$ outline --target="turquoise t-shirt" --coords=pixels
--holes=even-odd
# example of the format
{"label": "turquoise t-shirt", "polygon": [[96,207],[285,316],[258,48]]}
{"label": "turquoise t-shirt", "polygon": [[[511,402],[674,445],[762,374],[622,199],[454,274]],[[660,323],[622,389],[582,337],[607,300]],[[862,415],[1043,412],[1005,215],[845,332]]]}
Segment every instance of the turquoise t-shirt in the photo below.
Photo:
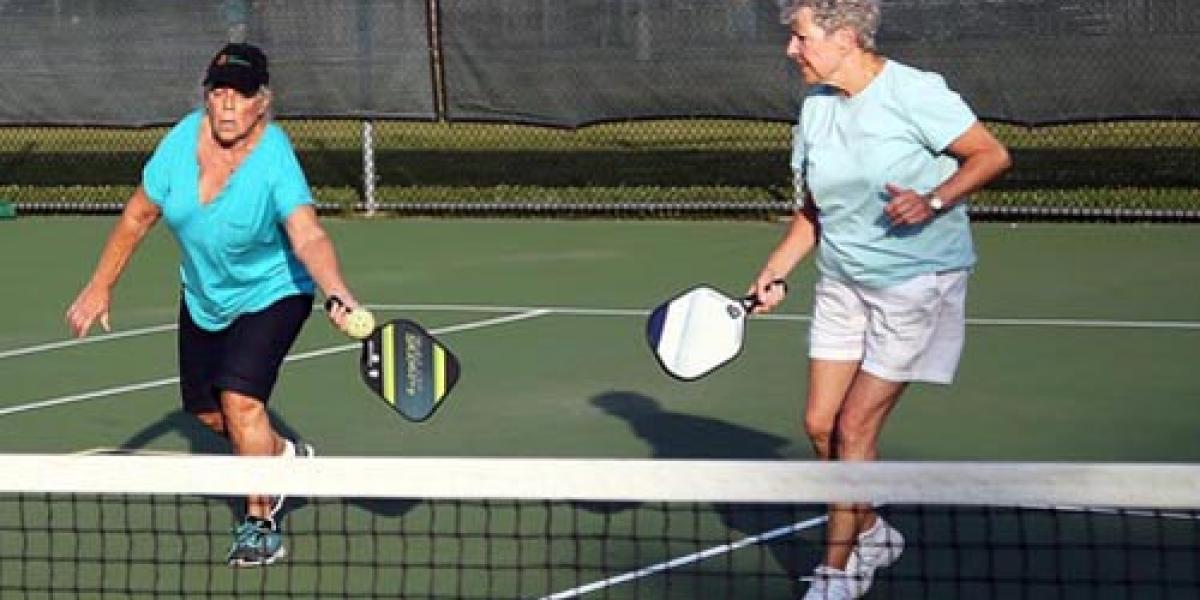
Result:
{"label": "turquoise t-shirt", "polygon": [[884,185],[890,183],[926,194],[957,171],[958,161],[944,150],[978,120],[959,95],[948,88],[942,77],[887,60],[879,75],[860,93],[847,98],[829,86],[817,86],[806,96],[793,137],[792,167],[809,192],[818,210],[821,231],[817,264],[822,275],[875,288],[887,287],[926,273],[969,268],[976,262],[965,203],[961,202],[926,223],[910,226],[894,226],[883,210],[891,198]]}
{"label": "turquoise t-shirt", "polygon": [[254,148],[234,172],[218,195],[208,205],[200,205],[198,145],[204,111],[198,110],[187,115],[167,133],[144,168],[142,185],[151,201],[160,207],[165,221],[180,246],[182,255],[181,274],[185,304],[196,325],[212,332],[226,327],[239,315],[265,309],[281,297],[314,291],[311,276],[293,253],[283,224],[297,207],[312,203],[310,189],[287,136],[276,124],[269,124]]}

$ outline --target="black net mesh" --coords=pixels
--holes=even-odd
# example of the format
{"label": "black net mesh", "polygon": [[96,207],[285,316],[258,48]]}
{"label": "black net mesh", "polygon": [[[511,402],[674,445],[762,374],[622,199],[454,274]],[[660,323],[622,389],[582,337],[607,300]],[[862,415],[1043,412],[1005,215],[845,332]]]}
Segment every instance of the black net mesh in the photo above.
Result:
{"label": "black net mesh", "polygon": [[[1195,508],[1196,467],[1138,468],[1118,465],[878,464],[869,472],[810,463],[651,461],[476,461],[309,459],[286,469],[238,468],[244,461],[180,457],[0,458],[0,466],[24,481],[6,481],[0,499],[0,594],[5,598],[174,598],[178,597],[347,598],[796,598],[805,592],[828,543],[824,499],[904,497],[877,507],[894,533],[856,546],[886,551],[891,560],[875,569],[867,598],[1194,598],[1200,595],[1200,517]],[[284,550],[268,565],[234,568],[227,563],[234,524],[243,518],[244,498],[213,489],[248,489],[281,486],[292,493],[276,519]],[[1097,508],[1046,503],[1060,496],[1096,498]],[[1137,508],[1153,498],[1159,506]]]}

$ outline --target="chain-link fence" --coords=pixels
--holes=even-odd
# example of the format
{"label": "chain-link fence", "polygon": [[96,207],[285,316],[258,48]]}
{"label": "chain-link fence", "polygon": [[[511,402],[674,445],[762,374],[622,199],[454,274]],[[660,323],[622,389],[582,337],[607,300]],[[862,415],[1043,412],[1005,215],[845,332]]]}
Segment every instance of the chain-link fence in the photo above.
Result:
{"label": "chain-link fence", "polygon": [[[790,212],[789,123],[742,120],[666,120],[601,124],[573,130],[507,124],[289,120],[282,122],[295,143],[315,194],[325,210],[417,214],[521,214],[663,216],[702,215],[758,216]],[[1015,164],[1010,173],[973,199],[975,217],[1005,219],[1200,220],[1200,124],[1193,121],[1149,121],[1088,123],[1048,127],[1028,127],[991,123],[992,130],[1011,148]],[[163,130],[126,130],[64,128],[0,129],[0,198],[15,201],[22,212],[116,212],[140,179],[140,170]]]}
{"label": "chain-link fence", "polygon": [[[449,214],[509,213],[674,215],[695,214],[759,215],[789,212],[792,193],[788,169],[789,127],[804,92],[782,52],[787,30],[778,24],[776,0],[292,0],[210,0],[191,3],[11,0],[0,4],[0,16],[13,32],[0,42],[0,200],[14,201],[22,211],[117,211],[139,180],[142,165],[169,124],[198,103],[200,70],[223,39],[248,39],[269,50],[276,111],[299,151],[316,196],[325,210]],[[977,217],[1200,220],[1200,3],[1189,0],[991,0],[885,0],[880,46],[891,57],[944,74],[1011,149],[1016,163],[1008,175],[974,198]]]}

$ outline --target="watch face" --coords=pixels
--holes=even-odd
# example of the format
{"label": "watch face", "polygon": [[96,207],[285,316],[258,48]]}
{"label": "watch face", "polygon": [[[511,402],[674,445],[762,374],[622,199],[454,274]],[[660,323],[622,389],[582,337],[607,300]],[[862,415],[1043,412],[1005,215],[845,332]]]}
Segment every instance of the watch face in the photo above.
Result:
{"label": "watch face", "polygon": [[936,196],[932,196],[928,202],[929,207],[934,211],[941,211],[944,207],[944,202],[940,197]]}

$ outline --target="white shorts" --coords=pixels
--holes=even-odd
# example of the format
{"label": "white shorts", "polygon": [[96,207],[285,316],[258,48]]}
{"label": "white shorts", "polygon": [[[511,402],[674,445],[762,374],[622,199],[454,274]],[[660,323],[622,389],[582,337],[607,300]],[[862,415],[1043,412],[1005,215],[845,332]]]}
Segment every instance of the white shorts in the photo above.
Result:
{"label": "white shorts", "polygon": [[886,380],[898,382],[920,381],[947,384],[953,380],[963,348],[965,333],[965,304],[968,270],[957,270],[922,275],[891,287],[875,289],[822,277],[816,285],[810,337],[810,357],[816,359],[846,361],[861,361],[863,370]]}

